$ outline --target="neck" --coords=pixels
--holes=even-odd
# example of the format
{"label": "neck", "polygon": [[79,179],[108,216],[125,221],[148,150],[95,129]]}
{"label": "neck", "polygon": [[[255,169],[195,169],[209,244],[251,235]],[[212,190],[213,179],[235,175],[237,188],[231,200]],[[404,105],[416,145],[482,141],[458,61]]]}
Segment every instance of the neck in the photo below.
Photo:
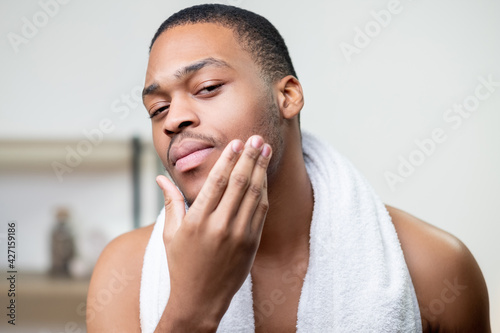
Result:
{"label": "neck", "polygon": [[286,140],[287,144],[284,148],[284,152],[277,172],[269,183],[268,196],[270,205],[264,226],[258,251],[254,263],[259,266],[278,267],[286,265],[299,258],[303,258],[309,254],[309,234],[313,208],[313,193],[311,183],[305,167],[300,138],[297,134]]}

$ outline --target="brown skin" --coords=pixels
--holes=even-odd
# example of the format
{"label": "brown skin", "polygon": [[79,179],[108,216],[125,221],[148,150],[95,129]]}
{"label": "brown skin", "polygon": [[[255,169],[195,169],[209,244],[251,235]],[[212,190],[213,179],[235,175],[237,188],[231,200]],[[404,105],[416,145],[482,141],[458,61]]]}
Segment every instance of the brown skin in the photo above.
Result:
{"label": "brown skin", "polygon": [[[268,86],[261,79],[259,70],[248,53],[241,49],[230,30],[213,24],[197,24],[177,27],[163,33],[152,48],[146,79],[146,87],[158,84],[145,95],[144,101],[149,113],[155,115],[152,120],[153,136],[156,149],[165,166],[192,205],[188,213],[184,213],[183,198],[172,183],[161,177],[157,180],[164,193],[166,205],[166,216],[164,237],[171,276],[171,295],[157,332],[214,331],[234,294],[248,273],[252,273],[256,332],[294,332],[302,282],[308,263],[309,230],[313,204],[312,191],[302,156],[297,116],[304,104],[300,83],[290,75]],[[453,236],[395,208],[387,206],[399,237],[421,309],[424,332],[489,332],[488,296],[484,280],[475,260],[465,246]],[[143,255],[153,227],[149,226],[125,234],[112,241],[103,252],[95,268],[88,296],[87,321],[89,332],[140,332],[139,315],[139,293]],[[190,140],[210,145],[209,154],[183,171],[167,157],[170,147]],[[178,70],[207,59],[222,60],[225,64],[212,62],[176,78]],[[261,310],[261,303],[272,301],[275,307],[271,314]],[[126,274],[125,282],[116,283],[116,271]],[[257,138],[259,148],[251,147],[249,138]],[[113,297],[103,297],[110,290]]]}

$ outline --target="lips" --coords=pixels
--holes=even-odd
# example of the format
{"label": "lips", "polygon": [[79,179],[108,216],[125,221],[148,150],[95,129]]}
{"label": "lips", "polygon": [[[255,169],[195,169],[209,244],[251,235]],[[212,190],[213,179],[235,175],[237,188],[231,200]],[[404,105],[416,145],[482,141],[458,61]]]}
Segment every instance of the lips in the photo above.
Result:
{"label": "lips", "polygon": [[175,145],[171,147],[169,154],[169,158],[172,163],[176,169],[182,172],[190,170],[200,165],[212,151],[214,148],[212,144],[210,143],[199,141],[186,139]]}

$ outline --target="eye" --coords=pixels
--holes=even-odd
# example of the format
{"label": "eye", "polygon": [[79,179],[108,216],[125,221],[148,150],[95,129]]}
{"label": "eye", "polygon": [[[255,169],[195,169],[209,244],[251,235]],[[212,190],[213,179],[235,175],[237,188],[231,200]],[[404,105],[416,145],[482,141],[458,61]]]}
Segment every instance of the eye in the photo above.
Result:
{"label": "eye", "polygon": [[169,109],[169,105],[167,105],[162,107],[161,107],[156,110],[155,110],[151,113],[149,117],[150,117],[151,120],[153,118],[164,111],[168,110]]}
{"label": "eye", "polygon": [[220,84],[214,84],[204,87],[197,92],[197,95],[208,95],[217,91],[223,86],[223,83],[218,83]]}

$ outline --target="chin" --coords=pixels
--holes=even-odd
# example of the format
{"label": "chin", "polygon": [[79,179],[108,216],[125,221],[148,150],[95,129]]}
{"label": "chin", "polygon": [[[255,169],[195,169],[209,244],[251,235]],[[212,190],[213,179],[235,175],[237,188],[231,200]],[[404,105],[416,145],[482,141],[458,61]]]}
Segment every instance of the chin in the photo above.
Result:
{"label": "chin", "polygon": [[198,195],[205,181],[206,177],[200,178],[201,177],[197,177],[195,178],[194,178],[189,181],[183,182],[183,184],[177,183],[177,185],[182,194],[187,205],[190,207]]}

